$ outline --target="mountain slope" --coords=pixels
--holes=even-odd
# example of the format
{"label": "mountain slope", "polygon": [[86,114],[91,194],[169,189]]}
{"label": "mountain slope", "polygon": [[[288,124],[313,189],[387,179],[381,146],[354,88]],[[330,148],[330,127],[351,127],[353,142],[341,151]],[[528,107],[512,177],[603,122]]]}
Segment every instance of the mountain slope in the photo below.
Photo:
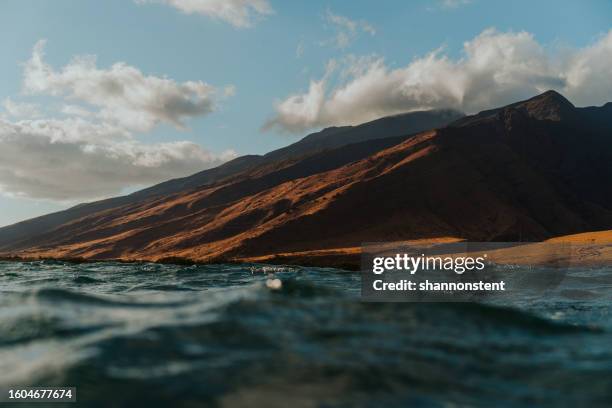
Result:
{"label": "mountain slope", "polygon": [[418,111],[390,116],[371,121],[357,126],[332,127],[309,135],[297,142],[284,148],[268,153],[264,157],[275,160],[297,157],[307,151],[311,152],[340,147],[344,145],[376,139],[407,135],[442,127],[464,116],[462,113],[452,110],[431,110],[429,111]]}
{"label": "mountain slope", "polygon": [[95,259],[150,259],[186,258],[205,262],[264,258],[281,254],[287,261],[293,253],[300,262],[309,262],[307,253],[359,247],[362,242],[422,239],[445,239],[450,237],[480,241],[544,240],[555,236],[612,228],[612,142],[608,131],[612,117],[606,116],[609,105],[599,108],[576,108],[559,94],[548,92],[535,98],[459,120],[445,128],[424,132],[414,136],[370,140],[264,166],[221,182],[97,213],[62,226],[51,233],[32,238],[13,248],[13,253],[29,256],[80,257]]}
{"label": "mountain slope", "polygon": [[150,199],[211,184],[260,166],[268,166],[280,161],[295,159],[321,150],[339,147],[353,143],[379,138],[406,135],[445,125],[463,116],[460,112],[449,110],[431,110],[433,111],[414,112],[383,118],[357,126],[347,126],[339,128],[330,128],[314,133],[291,145],[263,155],[248,155],[237,158],[215,168],[206,170],[187,177],[167,181],[126,196],[117,197],[79,205],[69,209],[28,220],[12,225],[0,228],[0,250],[15,246],[21,241],[30,239],[34,236],[51,231],[62,225],[99,212],[143,202]]}

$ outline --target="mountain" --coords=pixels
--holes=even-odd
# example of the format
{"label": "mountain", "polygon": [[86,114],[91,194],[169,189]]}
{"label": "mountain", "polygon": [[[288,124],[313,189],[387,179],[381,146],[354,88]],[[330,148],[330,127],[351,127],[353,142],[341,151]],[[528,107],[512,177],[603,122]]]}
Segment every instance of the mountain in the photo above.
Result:
{"label": "mountain", "polygon": [[270,165],[276,162],[294,159],[326,149],[334,148],[353,143],[373,139],[406,135],[445,125],[463,116],[460,112],[449,110],[431,110],[407,113],[383,118],[357,126],[333,127],[308,135],[298,142],[263,155],[248,155],[239,157],[215,168],[209,169],[184,178],[170,180],[128,195],[78,205],[72,208],[21,222],[0,229],[0,249],[13,248],[21,241],[53,230],[62,225],[95,213],[138,203],[154,198],[208,185],[236,175],[255,167]]}
{"label": "mountain", "polygon": [[[51,232],[29,237],[5,251],[25,256],[80,257],[92,259],[234,261],[275,261],[305,263],[334,264],[343,256],[358,254],[361,242],[426,239],[437,240],[467,239],[473,241],[539,241],[562,235],[612,229],[612,120],[609,103],[601,107],[576,108],[560,94],[550,91],[531,99],[456,120],[447,126],[411,135],[367,140],[253,167],[249,170],[211,184],[148,199],[92,214],[62,225]],[[346,130],[335,130],[330,136],[338,135]]]}
{"label": "mountain", "polygon": [[306,152],[313,152],[374,139],[392,137],[412,134],[431,129],[442,127],[464,116],[462,113],[452,110],[431,110],[413,112],[395,115],[382,118],[356,126],[335,127],[327,128],[319,132],[311,134],[296,143],[269,153],[264,156],[268,159],[276,160],[297,157]]}

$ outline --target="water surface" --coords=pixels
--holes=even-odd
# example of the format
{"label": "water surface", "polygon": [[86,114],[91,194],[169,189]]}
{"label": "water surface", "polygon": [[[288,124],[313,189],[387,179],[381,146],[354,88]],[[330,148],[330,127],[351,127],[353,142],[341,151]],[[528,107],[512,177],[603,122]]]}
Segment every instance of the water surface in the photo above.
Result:
{"label": "water surface", "polygon": [[361,303],[359,274],[320,268],[281,268],[274,273],[283,283],[281,290],[271,290],[264,285],[270,269],[259,265],[180,266],[149,264],[72,264],[45,261],[28,263],[0,263],[0,386],[77,386],[78,406],[192,406],[341,407],[446,406],[610,406],[612,402],[612,269],[576,269],[568,272],[563,286],[545,296],[527,293],[507,304],[443,303]]}

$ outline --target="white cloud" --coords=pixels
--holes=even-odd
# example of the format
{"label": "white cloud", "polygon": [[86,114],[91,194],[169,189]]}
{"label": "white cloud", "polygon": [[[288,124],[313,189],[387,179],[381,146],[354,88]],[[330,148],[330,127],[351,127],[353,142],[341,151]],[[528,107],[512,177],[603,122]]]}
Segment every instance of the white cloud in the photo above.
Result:
{"label": "white cloud", "polygon": [[455,9],[472,3],[472,0],[443,0],[440,2],[440,6],[444,9]]}
{"label": "white cloud", "polygon": [[95,112],[93,112],[79,105],[68,104],[64,104],[59,111],[65,115],[71,116],[88,117],[95,116]]}
{"label": "white cloud", "polygon": [[77,57],[59,71],[44,62],[43,41],[35,46],[31,59],[24,64],[23,98],[30,94],[41,94],[52,97],[43,117],[35,105],[6,98],[3,103],[6,113],[0,115],[0,194],[30,198],[72,202],[76,200],[93,199],[119,194],[126,188],[152,184],[173,178],[185,176],[217,165],[236,156],[232,150],[215,154],[190,141],[175,141],[164,143],[144,143],[135,138],[134,132],[148,131],[160,123],[171,123],[180,129],[184,128],[185,119],[206,114],[212,111],[215,103],[213,96],[218,92],[221,99],[235,94],[235,88],[230,85],[217,92],[214,88],[200,81],[177,82],[171,79],[145,75],[139,69],[118,62],[108,69],[97,68],[93,57]]}
{"label": "white cloud", "polygon": [[223,93],[224,97],[230,97],[235,96],[236,92],[236,87],[233,85],[229,85],[224,88]]}
{"label": "white cloud", "polygon": [[76,57],[58,72],[44,61],[44,51],[45,41],[41,40],[35,46],[30,60],[26,62],[24,70],[24,91],[29,94],[46,94],[56,96],[64,96],[71,100],[87,103],[100,109],[98,115],[106,120],[137,131],[148,131],[161,122],[171,123],[179,128],[184,128],[184,119],[209,114],[215,107],[215,88],[201,81],[190,81],[179,83],[171,79],[143,74],[140,70],[124,63],[116,63],[107,69],[97,68],[95,57],[89,56]]}
{"label": "white cloud", "polygon": [[[471,113],[520,100],[550,89],[558,90],[579,105],[601,104],[609,100],[612,93],[612,30],[591,46],[560,55],[544,48],[528,32],[501,33],[489,28],[464,45],[464,56],[458,59],[451,59],[439,48],[403,67],[389,68],[381,57],[347,58],[337,78],[331,78],[328,69],[322,79],[311,81],[308,91],[292,95],[276,103],[276,115],[264,125],[265,129],[276,128],[282,131],[302,132],[311,128],[333,125],[356,124],[382,116],[413,110],[436,108],[455,108]],[[334,88],[332,79],[340,83]]]}
{"label": "white cloud", "polygon": [[336,34],[331,43],[338,48],[347,48],[353,40],[357,37],[360,32],[368,33],[372,36],[376,34],[375,28],[367,22],[363,20],[358,21],[350,19],[348,17],[335,14],[328,9],[325,15],[325,20],[333,25],[336,30]]}
{"label": "white cloud", "polygon": [[158,2],[167,4],[187,14],[198,14],[221,20],[239,28],[251,27],[256,19],[273,13],[274,11],[267,0],[134,0],[140,4]]}
{"label": "white cloud", "polygon": [[574,102],[580,105],[585,105],[602,104],[612,99],[612,29],[607,34],[602,36],[592,45],[572,54],[564,66],[564,73],[568,94]]}
{"label": "white cloud", "polygon": [[30,103],[21,102],[17,102],[7,96],[2,103],[5,113],[3,116],[9,116],[17,118],[28,117],[39,117],[41,114],[38,105]]}
{"label": "white cloud", "polygon": [[301,41],[297,44],[295,53],[296,57],[296,58],[300,58],[303,56],[305,48],[304,42],[303,40],[299,40]]}
{"label": "white cloud", "polygon": [[14,123],[0,119],[0,192],[12,196],[63,201],[100,198],[118,194],[127,186],[148,185],[172,178],[190,174],[218,164],[236,155],[231,150],[216,156],[194,143],[185,141],[151,144],[144,144],[128,137],[122,130],[105,124],[94,124],[81,119],[70,118],[63,120],[28,120]]}

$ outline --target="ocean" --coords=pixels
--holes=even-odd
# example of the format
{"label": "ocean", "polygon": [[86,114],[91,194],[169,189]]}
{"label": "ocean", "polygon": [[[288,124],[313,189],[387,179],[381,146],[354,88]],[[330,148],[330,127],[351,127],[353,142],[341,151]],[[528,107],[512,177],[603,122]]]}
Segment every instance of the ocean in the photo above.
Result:
{"label": "ocean", "polygon": [[[361,281],[358,273],[323,268],[252,265],[216,265],[194,266],[106,263],[73,264],[61,262],[42,261],[22,263],[0,262],[0,387],[58,386],[77,387],[77,402],[65,406],[111,407],[158,406],[191,407],[454,407],[473,406],[519,407],[612,406],[612,268],[568,270],[563,285],[547,293],[526,293],[511,300],[493,300],[482,303],[370,303],[360,300]],[[282,285],[266,284],[272,272]]]}

